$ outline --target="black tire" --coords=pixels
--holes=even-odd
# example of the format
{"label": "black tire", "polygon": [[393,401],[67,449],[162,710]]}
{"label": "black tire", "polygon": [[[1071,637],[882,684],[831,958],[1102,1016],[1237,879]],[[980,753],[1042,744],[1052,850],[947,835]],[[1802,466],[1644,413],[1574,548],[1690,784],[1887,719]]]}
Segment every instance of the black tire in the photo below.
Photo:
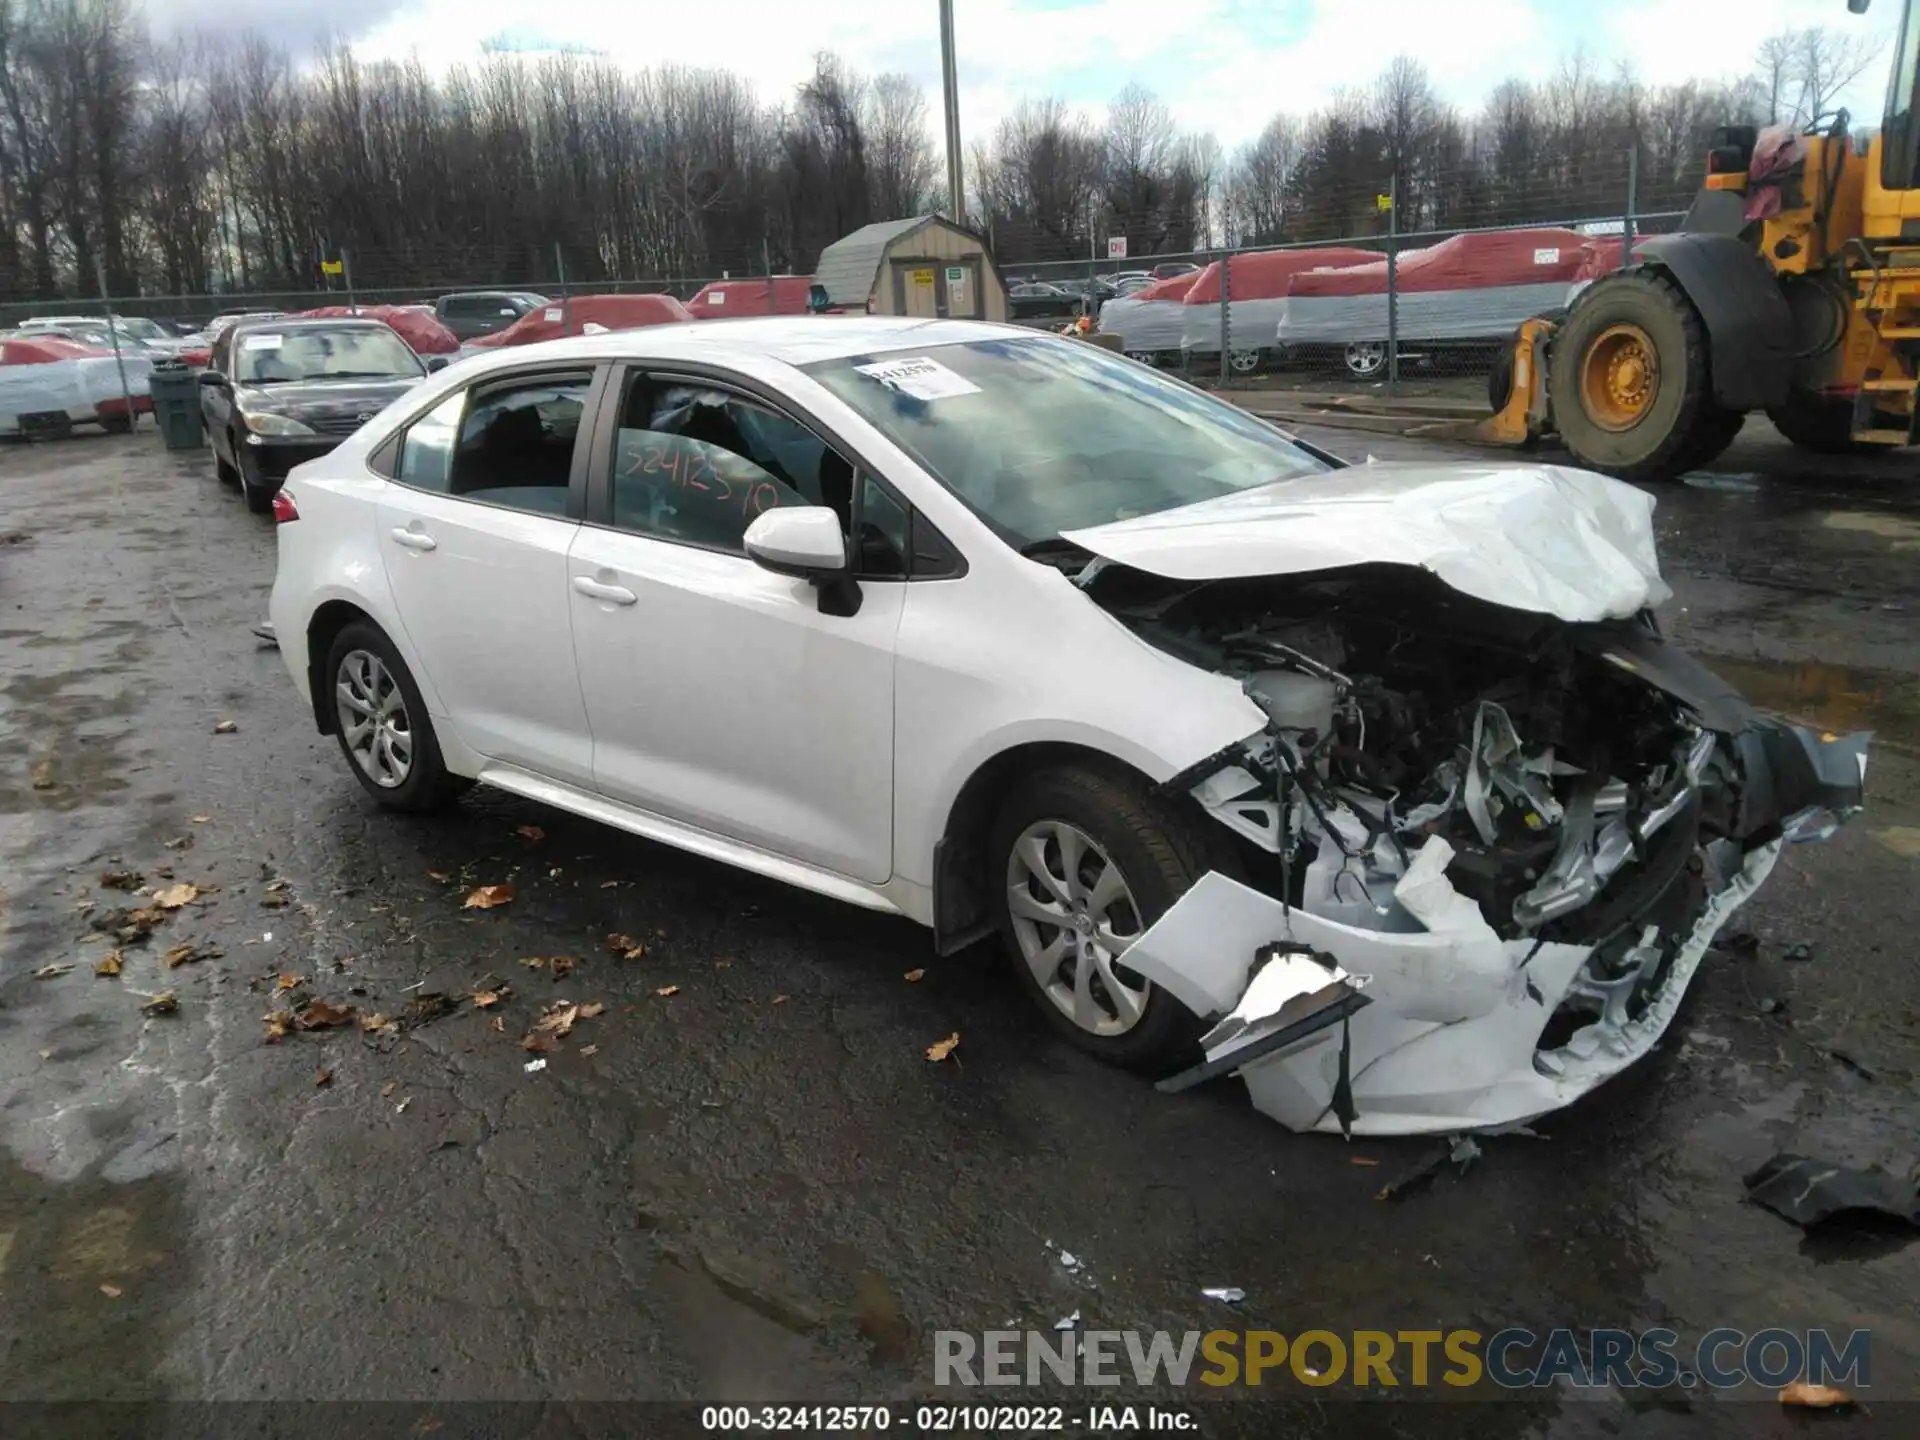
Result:
{"label": "black tire", "polygon": [[258,515],[271,514],[273,497],[279,485],[262,481],[242,459],[239,469],[240,485],[244,501],[249,512]]}
{"label": "black tire", "polygon": [[[1161,1074],[1195,1058],[1203,1022],[1163,989],[1151,987],[1139,1020],[1125,1032],[1105,1037],[1081,1028],[1050,999],[1023,954],[1009,905],[1007,875],[1015,843],[1030,826],[1048,821],[1065,822],[1089,836],[1124,876],[1137,906],[1140,930],[1152,925],[1209,869],[1239,874],[1226,833],[1210,834],[1211,822],[1149,792],[1143,784],[1116,772],[1077,764],[1043,771],[1020,783],[1003,805],[989,833],[987,882],[1004,948],[1021,985],[1051,1024],[1078,1048],[1103,1061],[1127,1069]],[[1145,983],[1136,974],[1124,983]],[[1115,969],[1125,970],[1123,956]]]}
{"label": "black tire", "polygon": [[403,783],[389,787],[377,783],[354,755],[335,706],[333,729],[349,768],[365,790],[382,806],[396,811],[420,813],[441,809],[474,784],[469,778],[454,775],[446,769],[431,719],[418,687],[400,654],[385,633],[371,621],[356,621],[345,626],[332,641],[321,677],[330,697],[341,683],[343,666],[357,650],[376,656],[397,684],[404,701],[407,731],[412,741],[412,759]]}
{"label": "black tire", "polygon": [[103,431],[109,435],[125,435],[133,432],[135,424],[135,417],[115,413],[101,416],[98,423]]}
{"label": "black tire", "polygon": [[[222,457],[217,446],[213,446],[216,477],[221,483],[231,488],[239,488],[241,484],[241,477],[237,466]],[[229,448],[238,454],[230,431],[228,437]]]}
{"label": "black tire", "polygon": [[1723,410],[1714,404],[1703,408],[1696,422],[1691,441],[1677,463],[1679,475],[1710,464],[1726,451],[1743,428],[1746,417],[1744,412]]}
{"label": "black tire", "polygon": [[1838,455],[1875,452],[1896,447],[1852,439],[1852,404],[1845,400],[1836,401],[1796,391],[1781,405],[1768,408],[1767,415],[1781,434],[1797,447],[1817,454]]}
{"label": "black tire", "polygon": [[[1594,283],[1582,294],[1555,336],[1547,387],[1555,426],[1564,444],[1581,466],[1628,481],[1655,483],[1672,480],[1686,468],[1703,412],[1711,406],[1708,338],[1700,316],[1674,282],[1655,269],[1616,273]],[[1593,344],[1611,327],[1622,324],[1636,325],[1653,345],[1659,368],[1656,390],[1643,418],[1626,430],[1609,430],[1590,416],[1582,398],[1582,365]]]}

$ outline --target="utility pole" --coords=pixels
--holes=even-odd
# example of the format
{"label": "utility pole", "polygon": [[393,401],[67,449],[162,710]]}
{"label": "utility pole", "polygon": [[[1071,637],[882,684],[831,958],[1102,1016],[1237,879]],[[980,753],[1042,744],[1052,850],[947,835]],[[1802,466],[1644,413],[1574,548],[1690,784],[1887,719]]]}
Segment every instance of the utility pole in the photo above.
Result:
{"label": "utility pole", "polygon": [[962,158],[954,29],[953,0],[939,0],[940,30],[942,57],[950,219],[957,225],[966,225],[966,212]]}

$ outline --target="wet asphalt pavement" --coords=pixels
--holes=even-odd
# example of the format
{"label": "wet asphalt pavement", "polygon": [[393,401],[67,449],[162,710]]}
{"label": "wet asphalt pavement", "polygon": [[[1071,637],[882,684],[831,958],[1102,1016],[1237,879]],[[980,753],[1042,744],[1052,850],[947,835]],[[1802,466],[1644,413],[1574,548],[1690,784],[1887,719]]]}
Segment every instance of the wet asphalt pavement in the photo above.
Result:
{"label": "wet asphalt pavement", "polygon": [[[1077,1310],[1090,1328],[1499,1329],[1505,1326],[1872,1327],[1875,1397],[1920,1398],[1920,1246],[1880,1231],[1818,1241],[1742,1200],[1741,1175],[1779,1149],[1904,1170],[1920,1152],[1920,986],[1911,939],[1920,860],[1920,491],[1911,460],[1809,464],[1760,426],[1709,473],[1659,493],[1670,630],[1763,702],[1830,725],[1878,729],[1867,813],[1827,845],[1796,848],[1740,920],[1759,950],[1710,962],[1669,1037],[1644,1064],[1528,1137],[1491,1138],[1473,1168],[1391,1203],[1374,1193],[1428,1146],[1291,1136],[1253,1112],[1236,1082],[1176,1098],[1084,1059],[1054,1038],[989,954],[936,960],[922,932],[504,796],[477,792],[450,815],[423,821],[377,813],[304,712],[275,652],[251,636],[272,581],[274,537],[197,458],[166,456],[151,430],[0,451],[0,1397],[152,1400],[906,1399],[928,1390],[934,1329],[1042,1328]],[[1766,1434],[1799,1429],[1757,1388],[1726,1398],[1550,1392],[1485,1404],[1355,1403],[1350,1387],[1284,1390],[1248,1434]],[[448,995],[459,1010],[396,1033],[344,1028],[267,1039],[280,988],[408,1022]],[[147,898],[103,887],[107,870],[200,889],[141,943],[118,944],[94,924]],[[556,997],[606,1006],[543,1056],[517,1042]],[[1433,446],[1329,429],[1312,437],[1349,457],[1444,454]],[[1880,1403],[1840,1428],[1910,1434],[1918,1409]],[[462,909],[472,886],[512,884],[511,905]],[[490,976],[512,992],[491,1011],[467,1000]],[[1208,1284],[1244,1287],[1238,1313],[1199,1295]],[[958,1031],[956,1058],[930,1064],[925,1047]],[[173,991],[178,1013],[145,1017],[143,1001]],[[566,976],[527,960],[575,956]]]}

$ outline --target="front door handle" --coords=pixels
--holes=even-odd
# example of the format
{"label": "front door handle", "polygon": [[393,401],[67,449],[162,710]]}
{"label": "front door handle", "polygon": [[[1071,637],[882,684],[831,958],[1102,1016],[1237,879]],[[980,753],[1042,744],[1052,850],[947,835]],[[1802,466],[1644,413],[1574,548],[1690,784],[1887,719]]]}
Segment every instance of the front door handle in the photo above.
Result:
{"label": "front door handle", "polygon": [[437,548],[437,543],[430,535],[418,530],[402,527],[394,527],[390,533],[395,542],[405,547],[419,551],[431,551]]}
{"label": "front door handle", "polygon": [[622,606],[630,606],[637,602],[637,595],[629,589],[619,585],[602,582],[588,576],[579,575],[572,578],[573,589],[584,596]]}

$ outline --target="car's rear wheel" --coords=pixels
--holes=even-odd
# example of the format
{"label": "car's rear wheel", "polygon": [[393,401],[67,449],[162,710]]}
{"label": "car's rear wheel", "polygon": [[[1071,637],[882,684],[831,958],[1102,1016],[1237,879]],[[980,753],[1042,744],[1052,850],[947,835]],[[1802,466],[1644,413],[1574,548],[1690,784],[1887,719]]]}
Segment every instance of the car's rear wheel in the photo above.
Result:
{"label": "car's rear wheel", "polygon": [[387,635],[369,621],[344,626],[331,645],[325,670],[337,739],[357,779],[380,804],[401,811],[426,811],[442,806],[469,787],[472,782],[447,771],[424,700],[415,681]]}
{"label": "car's rear wheel", "polygon": [[1191,1058],[1202,1024],[1179,1001],[1125,965],[1126,950],[1211,868],[1233,869],[1225,841],[1204,833],[1204,817],[1190,816],[1122,776],[1082,765],[1044,771],[1021,784],[1003,806],[990,835],[989,872],[1003,942],[1022,985],[1054,1027],[1081,1049],[1108,1063],[1159,1073]]}

